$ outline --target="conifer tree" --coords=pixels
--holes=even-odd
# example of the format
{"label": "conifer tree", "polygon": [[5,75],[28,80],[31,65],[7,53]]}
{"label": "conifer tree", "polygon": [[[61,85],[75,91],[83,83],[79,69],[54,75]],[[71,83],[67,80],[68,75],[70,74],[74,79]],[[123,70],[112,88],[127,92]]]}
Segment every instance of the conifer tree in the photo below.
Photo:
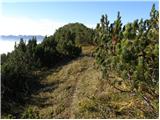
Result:
{"label": "conifer tree", "polygon": [[[95,39],[98,45],[96,53],[96,60],[103,73],[103,76],[106,80],[109,77],[110,71],[115,73],[118,77],[122,78],[123,82],[128,86],[128,89],[119,89],[117,90],[129,92],[134,92],[144,98],[144,99],[149,105],[153,111],[157,111],[158,97],[158,89],[159,77],[158,73],[159,69],[159,64],[158,60],[159,48],[158,42],[159,38],[159,26],[158,22],[159,14],[157,10],[155,9],[155,5],[153,5],[150,14],[150,19],[142,20],[144,19],[136,20],[132,23],[128,23],[122,28],[120,13],[118,11],[117,19],[111,24],[109,28],[109,33],[107,28],[104,23],[104,16],[102,16],[101,21],[97,26],[96,31],[96,35]],[[118,81],[114,80],[109,82],[113,85]]]}

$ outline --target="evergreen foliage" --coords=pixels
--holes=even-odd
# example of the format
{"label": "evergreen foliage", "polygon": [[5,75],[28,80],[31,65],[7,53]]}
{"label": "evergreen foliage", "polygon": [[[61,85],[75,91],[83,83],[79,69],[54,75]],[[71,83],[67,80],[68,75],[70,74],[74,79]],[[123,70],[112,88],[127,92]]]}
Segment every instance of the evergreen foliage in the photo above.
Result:
{"label": "evergreen foliage", "polygon": [[[144,99],[152,108],[152,110],[157,110],[156,106],[158,105],[158,100],[159,92],[158,94],[159,72],[158,62],[159,46],[158,42],[159,38],[159,29],[158,20],[159,16],[158,12],[155,8],[154,4],[150,13],[150,19],[145,20],[141,19],[142,20],[136,20],[132,23],[128,23],[122,27],[120,13],[118,12],[117,18],[113,24],[109,24],[109,22],[106,15],[103,15],[100,21],[100,24],[97,24],[96,32],[97,36],[95,38],[98,46],[96,50],[95,57],[98,64],[103,73],[103,77],[107,79],[110,75],[110,71],[115,72],[118,76],[122,78],[124,83],[129,87],[129,90],[121,90],[119,91],[134,92],[144,98]],[[117,80],[113,81],[109,81],[113,86],[116,84]]]}
{"label": "evergreen foliage", "polygon": [[[62,35],[63,33],[63,37],[68,36],[70,38],[72,39],[70,40],[74,40],[75,44],[78,46],[90,44],[94,44],[93,40],[94,34],[94,30],[86,27],[86,26],[80,23],[70,23],[66,25],[65,25],[57,30],[54,35],[55,35],[55,39],[58,40],[64,39],[62,37]],[[65,33],[66,32],[68,33]]]}
{"label": "evergreen foliage", "polygon": [[[81,52],[81,48],[76,45],[75,38],[75,33],[68,31],[64,28],[61,28],[56,31],[62,31],[64,32],[58,34],[58,36],[56,35],[46,36],[43,41],[39,44],[37,44],[36,36],[31,39],[27,41],[29,42],[27,43],[22,39],[20,39],[20,41],[17,45],[15,42],[15,50],[10,53],[1,55],[2,59],[1,60],[1,69],[2,75],[1,73],[2,98],[2,102],[7,101],[13,101],[23,103],[25,96],[30,94],[30,93],[37,82],[36,79],[35,71],[40,70],[40,69],[45,67],[49,68],[53,66],[67,58],[71,59],[79,56]],[[2,106],[3,112],[7,111],[7,107],[3,104]]]}
{"label": "evergreen foliage", "polygon": [[[100,21],[97,25],[95,30],[88,28],[82,24],[78,23],[71,23],[64,26],[58,29],[54,34],[50,36],[46,36],[40,44],[37,44],[36,36],[26,42],[21,38],[19,43],[15,45],[14,51],[10,53],[6,54],[1,54],[1,88],[2,103],[7,102],[16,102],[23,103],[25,96],[29,95],[32,92],[33,86],[37,84],[37,77],[34,73],[39,70],[43,68],[48,68],[53,67],[65,59],[72,59],[80,56],[81,52],[81,46],[86,45],[91,45],[93,44],[97,46],[95,53],[95,58],[98,65],[102,72],[103,78],[106,79],[109,84],[118,90],[122,92],[128,92],[133,93],[142,97],[147,104],[151,109],[152,113],[157,113],[158,109],[159,87],[159,12],[155,9],[155,5],[153,5],[150,14],[150,18],[145,20],[141,19],[123,25],[121,19],[120,12],[118,12],[116,20],[112,23],[109,22],[107,15],[102,15]],[[29,117],[33,118],[37,115],[32,115],[33,110],[29,110],[24,113],[23,117],[25,118]],[[122,81],[116,80],[110,81],[109,79],[111,72],[115,73],[115,76],[122,79]],[[2,111],[5,112],[9,110],[3,103],[2,106]],[[119,88],[122,82],[128,87],[125,88]]]}

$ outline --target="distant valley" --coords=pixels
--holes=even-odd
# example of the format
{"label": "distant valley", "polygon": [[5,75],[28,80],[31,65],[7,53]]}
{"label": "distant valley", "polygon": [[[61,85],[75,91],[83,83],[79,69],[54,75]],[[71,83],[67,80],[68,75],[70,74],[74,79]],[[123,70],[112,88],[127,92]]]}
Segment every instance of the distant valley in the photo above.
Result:
{"label": "distant valley", "polygon": [[40,35],[0,35],[0,40],[5,40],[14,41],[18,41],[22,38],[25,40],[29,40],[30,39],[34,36],[37,38],[37,41],[42,41],[44,37],[45,36]]}
{"label": "distant valley", "polygon": [[[10,51],[14,50],[15,41],[17,43],[19,43],[20,39],[23,38],[23,40],[27,42],[29,39],[32,39],[33,35],[4,35],[0,35],[0,54],[5,53],[12,52]],[[39,35],[34,35],[36,37],[37,41],[38,44],[39,42],[40,44],[41,40],[42,42],[45,36]]]}

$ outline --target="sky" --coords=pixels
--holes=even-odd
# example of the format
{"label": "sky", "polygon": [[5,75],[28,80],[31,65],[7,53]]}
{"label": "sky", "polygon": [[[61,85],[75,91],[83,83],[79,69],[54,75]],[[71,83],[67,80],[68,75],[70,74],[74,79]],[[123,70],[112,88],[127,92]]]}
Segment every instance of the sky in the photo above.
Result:
{"label": "sky", "polygon": [[94,28],[99,21],[101,17],[102,14],[107,14],[110,21],[112,22],[116,19],[117,13],[119,10],[122,17],[122,21],[124,24],[128,22],[132,22],[134,20],[138,18],[142,18],[144,19],[149,18],[149,13],[154,2],[156,5],[157,10],[158,8],[158,0],[139,1],[133,0],[135,1],[122,1],[120,0],[120,2],[114,0],[112,1],[104,1],[99,2],[95,0],[91,1],[91,0],[86,1],[82,0],[82,1],[73,2],[73,0],[69,1],[63,0],[56,1],[46,0],[47,1],[41,0],[20,0],[2,0],[1,4],[0,5],[1,10],[0,19],[0,27],[1,25],[0,31],[0,35],[11,35],[9,34],[16,35],[49,35],[53,34],[55,30],[64,25],[68,23],[79,22],[84,24],[89,27]]}
{"label": "sky", "polygon": [[[0,35],[50,35],[54,34],[55,30],[64,25],[70,23],[78,22],[82,23],[91,28],[95,28],[96,25],[100,20],[102,14],[107,14],[109,19],[111,23],[116,19],[117,13],[119,10],[122,17],[123,24],[126,24],[128,22],[132,22],[133,20],[142,18],[145,19],[149,18],[149,13],[154,2],[156,5],[156,9],[158,9],[158,0],[119,0],[119,2],[116,0],[100,0],[102,1],[94,0],[76,0],[78,1],[70,0],[15,0],[0,0]],[[11,52],[14,48],[15,41],[3,40],[0,37],[0,53],[4,53]]]}

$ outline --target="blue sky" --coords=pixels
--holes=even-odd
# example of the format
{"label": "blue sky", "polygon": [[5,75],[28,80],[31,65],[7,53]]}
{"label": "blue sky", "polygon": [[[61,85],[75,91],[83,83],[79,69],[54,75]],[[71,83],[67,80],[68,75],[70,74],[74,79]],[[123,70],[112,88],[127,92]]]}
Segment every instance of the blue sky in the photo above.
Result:
{"label": "blue sky", "polygon": [[[85,1],[71,2],[73,1],[67,2],[63,1],[59,2],[46,1],[38,2],[35,0],[35,2],[25,2],[19,1],[15,2],[11,2],[8,0],[6,2],[1,3],[2,16],[5,17],[4,22],[5,22],[8,21],[6,19],[10,19],[11,21],[8,20],[10,23],[9,25],[15,24],[12,28],[15,30],[9,31],[3,32],[1,33],[7,34],[6,32],[8,32],[8,34],[12,34],[11,32],[13,31],[13,35],[14,34],[42,34],[44,28],[44,34],[51,34],[59,27],[67,23],[75,22],[79,22],[83,23],[89,27],[93,27],[94,28],[99,21],[102,14],[107,14],[110,21],[112,22],[116,19],[117,13],[119,10],[120,12],[122,17],[122,21],[123,23],[132,22],[133,20],[142,18],[144,19],[149,18],[149,13],[154,2],[156,5],[157,10],[158,8],[158,1],[155,0],[151,1],[119,1],[121,2],[113,1],[103,1],[99,2],[97,1],[93,1],[83,2]],[[41,30],[41,32],[37,30],[32,27],[36,27]],[[30,24],[33,30],[29,30],[29,29]],[[17,23],[17,29],[14,28]],[[52,27],[45,28],[50,25]],[[18,25],[18,23],[19,23],[23,25]],[[23,24],[26,24],[26,28]],[[42,24],[43,24],[45,25],[41,26]],[[41,24],[37,25],[38,23]],[[28,32],[24,32],[27,31],[28,29]],[[21,22],[24,21],[26,22]],[[24,29],[26,30],[21,30]],[[38,32],[33,32],[36,31]]]}

